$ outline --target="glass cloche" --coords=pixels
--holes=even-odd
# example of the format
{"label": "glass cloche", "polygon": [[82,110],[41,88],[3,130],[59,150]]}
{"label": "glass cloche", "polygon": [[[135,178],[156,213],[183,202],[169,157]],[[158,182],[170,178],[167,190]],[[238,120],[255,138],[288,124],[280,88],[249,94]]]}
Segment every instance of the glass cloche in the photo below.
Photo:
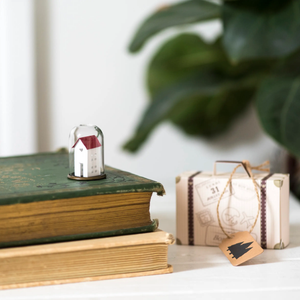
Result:
{"label": "glass cloche", "polygon": [[103,134],[100,128],[94,125],[84,125],[75,126],[71,131],[69,137],[69,173],[68,178],[78,180],[94,180],[106,178],[104,163],[104,143]]}

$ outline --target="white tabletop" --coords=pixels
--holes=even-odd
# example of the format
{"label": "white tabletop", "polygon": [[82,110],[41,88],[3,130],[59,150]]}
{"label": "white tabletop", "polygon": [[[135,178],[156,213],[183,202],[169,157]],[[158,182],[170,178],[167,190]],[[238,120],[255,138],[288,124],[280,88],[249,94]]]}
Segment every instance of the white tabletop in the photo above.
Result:
{"label": "white tabletop", "polygon": [[[288,299],[299,299],[300,295],[300,202],[292,198],[290,208],[291,234],[289,246],[283,250],[265,250],[264,253],[239,267],[233,267],[223,254],[218,247],[184,246],[174,245],[169,247],[169,263],[173,265],[174,273],[171,274],[90,282],[0,291],[0,299],[99,299],[171,299],[178,300],[198,299],[203,296],[207,299],[254,299],[280,299],[284,297]],[[175,235],[175,194],[171,193],[163,197],[154,196],[151,205],[152,218],[158,218],[160,222],[160,228]]]}

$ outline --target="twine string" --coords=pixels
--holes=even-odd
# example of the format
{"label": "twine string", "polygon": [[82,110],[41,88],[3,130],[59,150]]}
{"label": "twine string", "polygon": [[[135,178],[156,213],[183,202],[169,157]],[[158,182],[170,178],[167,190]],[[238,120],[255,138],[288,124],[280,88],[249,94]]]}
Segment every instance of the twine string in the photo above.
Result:
{"label": "twine string", "polygon": [[228,180],[223,191],[220,196],[217,206],[217,216],[219,225],[225,235],[229,238],[231,238],[231,237],[225,230],[221,223],[221,221],[219,213],[219,208],[221,200],[227,188],[232,181],[233,176],[237,170],[237,169],[243,165],[248,172],[252,180],[257,198],[258,204],[258,208],[256,217],[254,222],[249,232],[250,233],[252,232],[257,222],[259,216],[260,208],[260,199],[256,181],[255,180],[252,171],[253,170],[261,171],[266,172],[270,172],[269,163],[269,161],[265,161],[265,162],[257,166],[251,166],[248,160],[243,160],[241,164],[240,164],[235,167],[230,175]]}

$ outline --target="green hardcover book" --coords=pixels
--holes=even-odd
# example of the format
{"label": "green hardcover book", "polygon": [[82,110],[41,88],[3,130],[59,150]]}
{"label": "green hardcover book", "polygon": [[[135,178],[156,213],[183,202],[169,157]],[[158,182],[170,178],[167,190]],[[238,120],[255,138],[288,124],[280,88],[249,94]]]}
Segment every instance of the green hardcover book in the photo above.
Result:
{"label": "green hardcover book", "polygon": [[158,227],[157,220],[151,220],[149,209],[152,192],[162,195],[166,192],[160,183],[130,173],[106,166],[107,179],[91,181],[77,181],[68,179],[68,154],[60,153],[45,153],[34,155],[0,158],[0,247],[6,247],[75,240],[152,231]]}

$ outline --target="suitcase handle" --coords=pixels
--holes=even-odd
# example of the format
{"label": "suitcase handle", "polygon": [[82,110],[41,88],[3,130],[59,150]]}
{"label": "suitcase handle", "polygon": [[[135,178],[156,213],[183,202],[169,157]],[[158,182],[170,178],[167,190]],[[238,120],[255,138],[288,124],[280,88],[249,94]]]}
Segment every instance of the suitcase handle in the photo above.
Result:
{"label": "suitcase handle", "polygon": [[251,176],[248,170],[247,169],[246,165],[241,161],[228,161],[222,160],[219,160],[215,161],[213,170],[213,174],[214,176],[217,175],[217,169],[216,171],[217,163],[225,163],[240,164],[244,169],[247,174],[248,174],[249,178],[251,178]]}

